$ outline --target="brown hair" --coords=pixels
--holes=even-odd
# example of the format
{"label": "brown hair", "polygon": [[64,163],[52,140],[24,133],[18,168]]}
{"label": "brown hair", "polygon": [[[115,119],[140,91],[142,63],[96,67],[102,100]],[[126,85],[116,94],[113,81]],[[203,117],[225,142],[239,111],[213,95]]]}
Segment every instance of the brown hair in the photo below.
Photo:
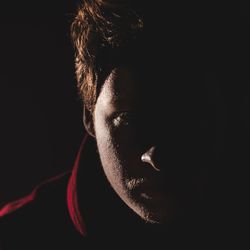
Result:
{"label": "brown hair", "polygon": [[136,2],[138,5],[138,1],[120,0],[84,0],[80,7],[71,27],[71,34],[75,49],[76,49],[75,60],[77,83],[80,95],[83,99],[85,105],[89,110],[93,110],[97,97],[99,91],[105,79],[105,76],[120,59],[124,53],[125,47],[130,47],[131,41],[133,42],[143,28],[143,24],[142,17],[136,9]]}

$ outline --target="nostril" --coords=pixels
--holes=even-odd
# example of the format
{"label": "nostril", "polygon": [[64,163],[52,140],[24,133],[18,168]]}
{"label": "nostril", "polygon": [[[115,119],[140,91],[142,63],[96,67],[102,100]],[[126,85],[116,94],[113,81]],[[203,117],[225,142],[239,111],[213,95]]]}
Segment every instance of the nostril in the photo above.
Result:
{"label": "nostril", "polygon": [[155,170],[160,171],[160,168],[157,166],[155,160],[154,162],[155,147],[152,147],[144,153],[141,157],[141,160],[146,163],[150,164]]}

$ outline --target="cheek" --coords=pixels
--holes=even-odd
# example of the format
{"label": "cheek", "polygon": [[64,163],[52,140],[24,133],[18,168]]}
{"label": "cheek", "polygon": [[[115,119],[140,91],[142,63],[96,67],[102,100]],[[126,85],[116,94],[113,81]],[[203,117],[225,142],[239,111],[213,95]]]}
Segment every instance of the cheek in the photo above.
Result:
{"label": "cheek", "polygon": [[112,185],[115,189],[123,189],[127,177],[131,176],[136,169],[136,165],[138,165],[139,154],[138,154],[133,142],[133,137],[129,135],[128,131],[123,131],[115,129],[111,126],[110,126],[109,122],[100,116],[97,116],[95,122],[96,139],[99,153],[102,165],[105,173],[108,179]]}
{"label": "cheek", "polygon": [[95,131],[97,144],[100,157],[103,163],[105,163],[105,167],[107,165],[119,165],[119,159],[117,151],[117,146],[112,135],[112,131],[104,119],[98,119],[98,117],[95,121]]}
{"label": "cheek", "polygon": [[97,145],[100,158],[103,168],[104,172],[112,186],[119,188],[121,188],[121,183],[124,175],[119,153],[119,146],[114,138],[112,130],[106,121],[100,116],[98,116],[95,120],[95,132]]}

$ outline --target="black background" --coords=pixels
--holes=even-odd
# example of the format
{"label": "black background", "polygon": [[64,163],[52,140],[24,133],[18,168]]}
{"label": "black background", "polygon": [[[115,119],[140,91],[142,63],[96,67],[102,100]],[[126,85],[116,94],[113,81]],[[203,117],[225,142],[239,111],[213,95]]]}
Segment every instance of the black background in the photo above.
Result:
{"label": "black background", "polygon": [[36,184],[45,179],[63,171],[70,169],[72,165],[84,132],[82,124],[81,111],[81,102],[75,86],[74,63],[74,54],[70,38],[70,24],[77,5],[75,1],[29,1],[1,1],[0,6],[0,206],[9,201],[20,197],[29,193]]}

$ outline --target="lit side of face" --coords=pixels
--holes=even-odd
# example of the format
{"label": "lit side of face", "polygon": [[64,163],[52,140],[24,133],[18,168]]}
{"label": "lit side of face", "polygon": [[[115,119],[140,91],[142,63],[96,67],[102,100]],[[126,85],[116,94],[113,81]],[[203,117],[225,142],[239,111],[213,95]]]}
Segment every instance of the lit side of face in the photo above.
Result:
{"label": "lit side of face", "polygon": [[[149,222],[160,223],[167,221],[172,218],[175,210],[175,198],[165,187],[164,179],[162,178],[160,168],[154,160],[155,156],[156,147],[147,140],[147,136],[139,135],[141,130],[142,132],[145,126],[139,118],[141,110],[137,104],[140,92],[136,91],[136,80],[131,71],[125,68],[117,68],[107,77],[97,101],[93,115],[95,136],[102,165],[108,180],[115,191],[124,202],[141,217]],[[147,131],[148,134],[153,131]]]}

